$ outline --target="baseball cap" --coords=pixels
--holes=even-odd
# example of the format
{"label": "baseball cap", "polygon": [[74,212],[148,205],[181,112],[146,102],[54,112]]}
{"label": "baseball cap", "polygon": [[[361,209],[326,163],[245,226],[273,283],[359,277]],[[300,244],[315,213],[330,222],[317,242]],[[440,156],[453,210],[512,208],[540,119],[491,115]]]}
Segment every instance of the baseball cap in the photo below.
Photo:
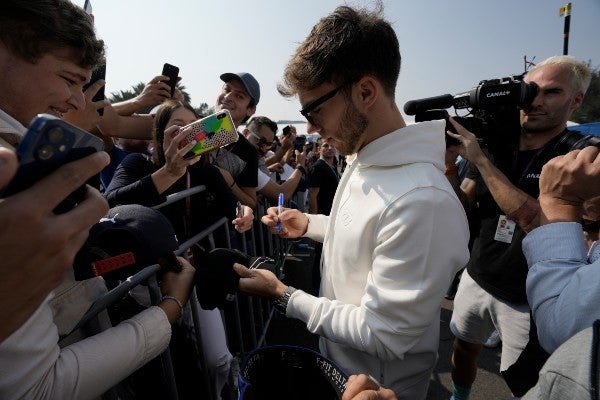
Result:
{"label": "baseball cap", "polygon": [[238,377],[240,400],[262,400],[281,399],[294,400],[298,399],[325,400],[341,400],[349,376],[333,362],[317,352],[300,346],[277,345],[262,347],[250,352],[241,365]]}
{"label": "baseball cap", "polygon": [[199,303],[203,309],[208,310],[216,308],[223,309],[235,299],[238,291],[240,276],[233,270],[233,263],[239,263],[251,269],[268,269],[275,273],[276,265],[273,259],[266,257],[252,257],[236,249],[220,248],[215,249],[199,254],[193,255],[196,261],[195,288]]}
{"label": "baseball cap", "polygon": [[239,79],[243,83],[251,98],[254,100],[255,104],[258,104],[260,97],[260,88],[259,84],[255,78],[250,73],[244,72],[239,72],[237,73],[224,73],[220,75],[220,79],[225,82],[228,82],[234,79]]}
{"label": "baseball cap", "polygon": [[137,204],[115,206],[104,217],[90,228],[89,237],[76,256],[74,264],[75,279],[80,280],[87,279],[94,276],[102,276],[107,280],[123,280],[146,267],[157,263],[166,268],[177,270],[181,268],[175,257],[174,251],[178,249],[178,243],[175,232],[169,220],[159,211]]}

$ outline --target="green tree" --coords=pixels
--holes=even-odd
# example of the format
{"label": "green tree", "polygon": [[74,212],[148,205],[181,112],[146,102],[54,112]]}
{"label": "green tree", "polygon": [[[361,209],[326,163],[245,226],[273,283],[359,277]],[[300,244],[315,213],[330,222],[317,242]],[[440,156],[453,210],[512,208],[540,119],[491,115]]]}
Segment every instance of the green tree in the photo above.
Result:
{"label": "green tree", "polygon": [[571,120],[578,123],[596,122],[600,121],[600,66],[595,69],[592,69],[592,77],[590,85],[582,104],[572,115]]}

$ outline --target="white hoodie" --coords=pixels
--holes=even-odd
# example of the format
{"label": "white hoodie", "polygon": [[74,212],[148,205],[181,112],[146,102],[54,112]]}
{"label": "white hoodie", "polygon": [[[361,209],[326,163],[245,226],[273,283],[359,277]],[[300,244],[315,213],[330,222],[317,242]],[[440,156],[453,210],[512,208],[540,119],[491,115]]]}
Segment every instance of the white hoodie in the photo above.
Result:
{"label": "white hoodie", "polygon": [[463,208],[444,174],[444,130],[442,121],[433,121],[409,126],[386,135],[370,143],[355,156],[349,157],[348,166],[338,186],[330,216],[310,215],[306,236],[324,243],[321,265],[321,297],[317,298],[300,291],[293,293],[287,308],[287,316],[303,320],[310,331],[321,335],[321,351],[337,363],[349,374],[367,373],[379,380],[382,385],[392,388],[400,398],[420,399],[425,397],[430,374],[437,359],[440,303],[456,272],[466,264],[469,258],[468,245],[469,234],[466,216]]}

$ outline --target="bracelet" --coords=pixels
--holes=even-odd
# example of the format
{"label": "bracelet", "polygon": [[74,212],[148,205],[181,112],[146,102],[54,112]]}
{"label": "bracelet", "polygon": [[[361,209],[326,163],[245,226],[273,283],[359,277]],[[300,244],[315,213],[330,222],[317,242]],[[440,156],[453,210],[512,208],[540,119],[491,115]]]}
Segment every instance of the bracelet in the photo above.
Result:
{"label": "bracelet", "polygon": [[230,186],[230,188],[233,188],[235,186],[236,182],[234,179],[232,183]]}
{"label": "bracelet", "polygon": [[176,302],[180,309],[180,317],[183,313],[183,306],[181,302],[175,297],[173,296],[167,295],[162,297],[162,300],[172,300]]}
{"label": "bracelet", "polygon": [[448,166],[450,167],[446,167],[445,171],[445,175],[452,175],[457,173],[458,171],[458,167],[456,166]]}

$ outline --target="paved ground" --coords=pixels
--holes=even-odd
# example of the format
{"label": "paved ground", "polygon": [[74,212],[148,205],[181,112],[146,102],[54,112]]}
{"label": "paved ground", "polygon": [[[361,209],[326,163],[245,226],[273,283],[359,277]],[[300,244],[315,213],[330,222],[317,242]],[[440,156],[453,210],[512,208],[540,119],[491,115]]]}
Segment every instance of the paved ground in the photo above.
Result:
{"label": "paved ground", "polygon": [[[439,360],[431,380],[427,400],[449,399],[451,394],[450,360],[453,336],[448,327],[452,310],[452,302],[445,299],[441,305],[440,336]],[[471,400],[490,400],[511,399],[510,392],[499,373],[499,362],[500,348],[496,349],[484,349],[479,359],[478,377],[473,387],[471,396]],[[267,336],[267,344],[288,344],[299,345],[315,349],[317,348],[317,337],[306,330],[304,324],[296,320],[276,316],[273,320]],[[310,284],[310,269],[313,259],[312,249],[306,249],[295,246],[290,251],[291,255],[286,262],[284,270],[286,283],[298,288],[308,288]],[[301,242],[307,244],[306,240]]]}

